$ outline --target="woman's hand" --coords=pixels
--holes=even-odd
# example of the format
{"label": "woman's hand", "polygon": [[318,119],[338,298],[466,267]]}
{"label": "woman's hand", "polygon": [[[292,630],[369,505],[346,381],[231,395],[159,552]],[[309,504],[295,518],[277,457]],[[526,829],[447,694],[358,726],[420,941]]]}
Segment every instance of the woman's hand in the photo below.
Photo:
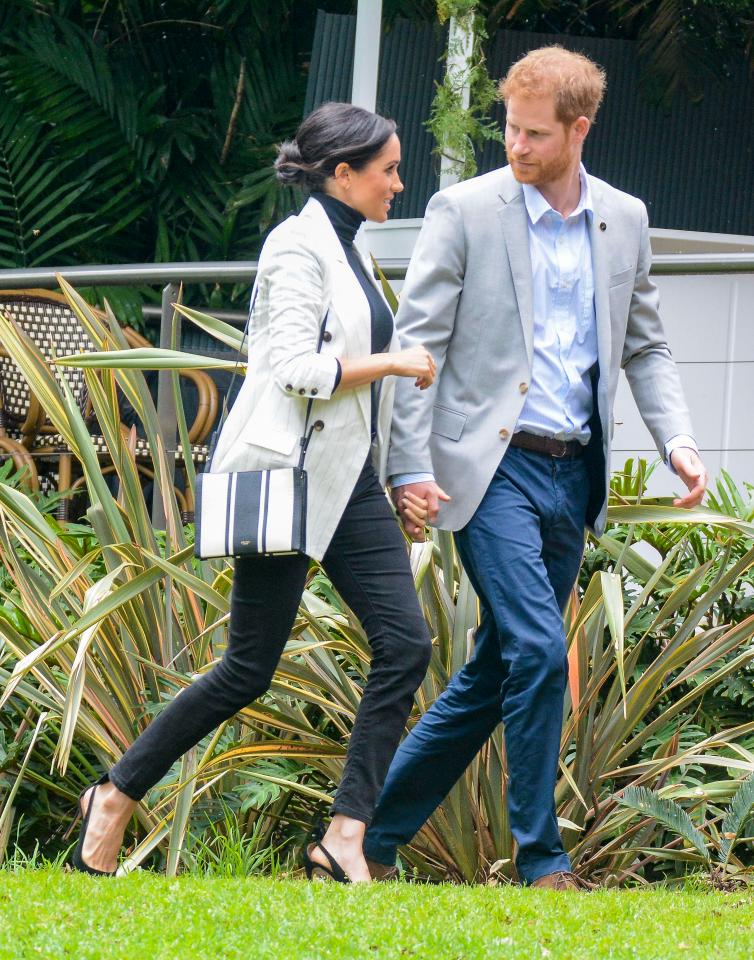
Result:
{"label": "woman's hand", "polygon": [[393,368],[391,372],[396,376],[415,377],[415,386],[422,390],[432,385],[436,374],[436,365],[432,356],[424,346],[419,345],[390,354]]}
{"label": "woman's hand", "polygon": [[436,375],[436,365],[434,359],[424,346],[420,345],[399,351],[373,354],[359,358],[341,358],[341,379],[337,388],[340,392],[362,386],[390,375],[415,378],[415,386],[424,389],[432,385]]}

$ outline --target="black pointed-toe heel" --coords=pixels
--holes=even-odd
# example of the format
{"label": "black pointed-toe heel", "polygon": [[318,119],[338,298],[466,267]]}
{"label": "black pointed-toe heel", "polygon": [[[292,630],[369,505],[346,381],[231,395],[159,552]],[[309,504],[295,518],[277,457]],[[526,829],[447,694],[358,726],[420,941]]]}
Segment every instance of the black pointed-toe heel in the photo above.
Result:
{"label": "black pointed-toe heel", "polygon": [[[312,880],[328,880],[346,884],[352,882],[343,869],[321,842],[324,832],[322,825],[317,823],[312,831],[311,837],[312,841],[304,847],[303,858],[307,879]],[[314,861],[311,856],[311,852],[316,848],[321,850],[328,862],[329,867]]]}
{"label": "black pointed-toe heel", "polygon": [[83,860],[83,848],[90,815],[97,787],[108,780],[105,775],[93,786],[86,810],[84,810],[83,804],[85,795],[89,787],[82,791],[78,803],[78,810],[74,822],[81,818],[81,828],[77,844],[71,857],[71,866],[76,871],[98,876],[115,876],[116,871],[102,871],[91,867]]}

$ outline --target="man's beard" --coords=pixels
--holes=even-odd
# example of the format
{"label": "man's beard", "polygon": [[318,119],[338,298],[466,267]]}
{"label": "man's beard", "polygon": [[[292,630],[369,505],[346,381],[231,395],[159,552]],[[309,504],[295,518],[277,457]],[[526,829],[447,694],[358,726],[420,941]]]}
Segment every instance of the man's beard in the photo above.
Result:
{"label": "man's beard", "polygon": [[510,154],[506,148],[507,157],[516,180],[522,183],[538,186],[552,182],[563,176],[568,170],[571,164],[571,158],[567,150],[563,150],[559,155],[545,162],[534,160],[530,165],[520,166]]}

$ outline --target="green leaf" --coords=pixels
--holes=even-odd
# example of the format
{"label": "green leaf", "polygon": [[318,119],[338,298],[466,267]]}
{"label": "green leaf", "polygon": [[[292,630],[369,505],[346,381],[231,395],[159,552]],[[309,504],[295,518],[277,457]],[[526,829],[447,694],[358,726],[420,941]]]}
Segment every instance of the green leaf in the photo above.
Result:
{"label": "green leaf", "polygon": [[727,864],[730,858],[734,845],[743,832],[746,825],[754,814],[754,774],[743,781],[732,799],[725,816],[720,826],[720,836],[719,857],[720,861]]}
{"label": "green leaf", "polygon": [[98,369],[178,370],[183,369],[235,369],[235,361],[218,359],[174,350],[156,348],[138,347],[120,351],[116,350],[69,355],[56,359],[56,365]]}
{"label": "green leaf", "polygon": [[686,811],[674,801],[662,797],[647,788],[631,786],[615,797],[617,802],[621,805],[635,810],[644,816],[652,817],[692,845],[707,862],[711,859],[704,835],[695,827]]}
{"label": "green leaf", "polygon": [[622,583],[619,575],[602,571],[601,576],[604,605],[609,628],[613,641],[621,688],[624,717],[626,716],[626,684],[624,660],[624,613]]}
{"label": "green leaf", "polygon": [[244,345],[244,332],[226,323],[211,316],[186,306],[180,303],[171,304],[177,312],[203,330],[213,336],[222,343],[240,352],[243,344],[243,354],[247,355],[248,344]]}

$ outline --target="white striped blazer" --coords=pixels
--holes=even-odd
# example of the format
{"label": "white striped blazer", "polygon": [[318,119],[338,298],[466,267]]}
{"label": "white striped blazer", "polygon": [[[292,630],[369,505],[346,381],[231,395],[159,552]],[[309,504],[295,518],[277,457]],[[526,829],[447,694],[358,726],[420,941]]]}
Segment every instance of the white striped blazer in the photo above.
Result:
{"label": "white striped blazer", "polygon": [[[371,318],[368,300],[348,263],[340,242],[321,204],[311,197],[300,214],[289,218],[271,232],[260,255],[256,285],[258,289],[249,326],[247,375],[221,432],[211,467],[212,472],[255,470],[297,465],[308,400],[313,399],[310,422],[320,421],[324,427],[313,432],[304,463],[308,478],[306,541],[308,555],[321,561],[334,533],[371,446],[371,386],[333,392],[338,359],[363,357],[371,353]],[[384,485],[395,378],[385,377],[380,390],[377,445],[372,453],[381,481]],[[321,326],[326,317],[325,334],[321,350],[317,352]],[[399,350],[399,342],[394,330],[389,350]],[[366,263],[368,276],[374,276]]]}

